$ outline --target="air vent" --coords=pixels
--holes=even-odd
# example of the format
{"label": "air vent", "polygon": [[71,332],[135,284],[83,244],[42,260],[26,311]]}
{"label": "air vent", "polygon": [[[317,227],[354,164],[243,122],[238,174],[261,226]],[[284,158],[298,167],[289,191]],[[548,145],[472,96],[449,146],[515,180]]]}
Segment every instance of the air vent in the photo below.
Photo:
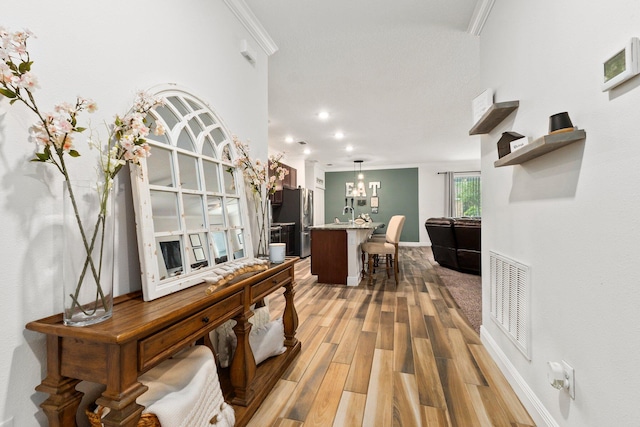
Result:
{"label": "air vent", "polygon": [[490,311],[491,317],[495,322],[521,352],[530,360],[530,282],[529,267],[494,252],[490,251]]}
{"label": "air vent", "polygon": [[307,144],[306,141],[300,140],[302,141],[298,141],[298,144],[302,145],[306,145]]}

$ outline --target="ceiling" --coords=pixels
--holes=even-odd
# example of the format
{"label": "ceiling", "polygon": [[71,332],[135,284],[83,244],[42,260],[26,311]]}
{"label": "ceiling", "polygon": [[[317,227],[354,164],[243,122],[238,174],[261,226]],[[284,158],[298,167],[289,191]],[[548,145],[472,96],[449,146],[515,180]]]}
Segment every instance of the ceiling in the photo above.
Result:
{"label": "ceiling", "polygon": [[[479,38],[467,32],[477,0],[244,0],[279,48],[269,59],[269,151],[284,151],[287,158],[303,156],[305,160],[317,161],[326,171],[352,169],[355,160],[363,160],[362,169],[445,161],[476,160],[480,158],[480,145],[477,139],[467,134],[472,124],[471,102],[481,91],[479,85]],[[322,109],[330,113],[329,120],[319,120],[318,114]],[[335,139],[337,130],[345,133],[342,140]],[[308,155],[302,154],[305,147],[311,151]],[[284,142],[289,135],[294,142]]]}

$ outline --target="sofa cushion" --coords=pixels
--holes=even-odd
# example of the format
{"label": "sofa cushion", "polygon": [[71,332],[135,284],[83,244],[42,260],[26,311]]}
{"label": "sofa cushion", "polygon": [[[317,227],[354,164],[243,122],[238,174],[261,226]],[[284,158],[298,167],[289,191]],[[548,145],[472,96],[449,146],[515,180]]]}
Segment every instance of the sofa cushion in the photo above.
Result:
{"label": "sofa cushion", "polygon": [[457,253],[455,248],[445,247],[440,246],[436,245],[432,245],[432,250],[434,257],[435,261],[441,266],[457,270],[459,269],[457,258]]}
{"label": "sofa cushion", "polygon": [[455,219],[453,226],[456,243],[458,249],[463,249],[480,251],[481,245],[481,220],[477,219]]}
{"label": "sofa cushion", "polygon": [[445,218],[431,218],[426,221],[425,224],[429,237],[433,245],[455,248],[456,246],[455,238],[453,230],[453,226],[454,222],[453,219]]}
{"label": "sofa cushion", "polygon": [[435,261],[446,268],[458,269],[458,265],[456,251],[456,243],[453,228],[454,221],[450,218],[430,218],[425,222],[425,226],[432,244],[432,249]]}
{"label": "sofa cushion", "polygon": [[481,251],[472,250],[458,249],[457,252],[458,267],[460,271],[467,273],[479,275],[481,272]]}

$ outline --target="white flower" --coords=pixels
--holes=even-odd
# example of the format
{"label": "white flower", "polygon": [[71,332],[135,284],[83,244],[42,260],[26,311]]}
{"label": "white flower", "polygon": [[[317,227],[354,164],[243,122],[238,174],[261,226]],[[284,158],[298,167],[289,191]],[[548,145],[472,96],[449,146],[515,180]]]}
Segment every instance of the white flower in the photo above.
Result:
{"label": "white flower", "polygon": [[20,87],[32,91],[36,88],[39,87],[38,84],[38,80],[32,72],[28,71],[27,72],[23,74],[20,78],[20,83],[17,85]]}
{"label": "white flower", "polygon": [[120,141],[120,144],[123,149],[129,151],[133,150],[134,145],[134,139],[133,135],[129,134],[125,134]]}
{"label": "white flower", "polygon": [[4,62],[0,62],[0,84],[5,83],[9,84],[12,80],[13,76],[13,74],[11,70],[8,65]]}
{"label": "white flower", "polygon": [[159,136],[159,135],[163,135],[165,133],[165,129],[161,123],[157,123],[156,121],[154,132],[154,135]]}
{"label": "white flower", "polygon": [[75,113],[76,111],[75,107],[68,103],[68,102],[64,102],[54,106],[54,110],[58,113],[62,113],[70,115]]}

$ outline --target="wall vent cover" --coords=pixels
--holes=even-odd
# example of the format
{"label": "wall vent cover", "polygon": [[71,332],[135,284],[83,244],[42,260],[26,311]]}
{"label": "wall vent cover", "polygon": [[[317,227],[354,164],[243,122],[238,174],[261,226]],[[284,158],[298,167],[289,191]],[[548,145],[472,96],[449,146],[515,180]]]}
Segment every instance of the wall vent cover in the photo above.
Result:
{"label": "wall vent cover", "polygon": [[529,361],[530,359],[530,276],[529,267],[489,250],[490,256],[490,311],[491,317],[500,328]]}

